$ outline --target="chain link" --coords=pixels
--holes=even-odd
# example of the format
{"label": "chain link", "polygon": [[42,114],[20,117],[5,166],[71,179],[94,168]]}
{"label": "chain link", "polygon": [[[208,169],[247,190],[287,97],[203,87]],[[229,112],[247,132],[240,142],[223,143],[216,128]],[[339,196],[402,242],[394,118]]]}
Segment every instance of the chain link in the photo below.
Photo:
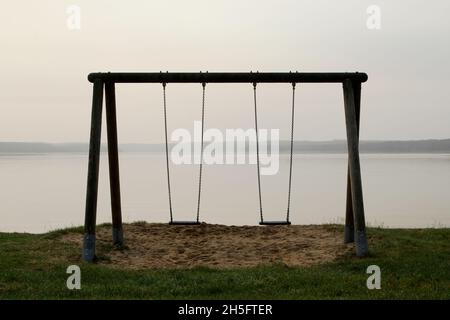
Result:
{"label": "chain link", "polygon": [[259,132],[258,127],[257,106],[257,99],[256,88],[257,86],[256,81],[253,85],[254,111],[255,122],[256,140],[256,144],[257,166],[258,190],[259,200],[260,222],[264,222],[262,203],[261,187],[260,168],[259,146]]}
{"label": "chain link", "polygon": [[292,83],[292,99],[291,120],[291,126],[290,147],[290,163],[289,174],[288,195],[288,201],[287,206],[286,221],[289,222],[290,216],[290,211],[291,189],[292,176],[293,158],[293,154],[294,132],[294,121],[295,99],[295,93],[296,83]]}
{"label": "chain link", "polygon": [[197,206],[197,210],[196,221],[199,222],[200,214],[200,208],[202,180],[203,155],[204,151],[204,129],[205,107],[205,92],[206,84],[202,82],[202,101],[201,124],[202,122],[201,131],[201,151],[199,169],[198,193]]}
{"label": "chain link", "polygon": [[170,173],[169,164],[168,140],[168,135],[167,116],[166,95],[166,83],[162,83],[163,89],[163,100],[164,114],[165,142],[166,160],[167,180],[168,192],[169,200],[170,222],[173,222],[172,198],[171,195]]}

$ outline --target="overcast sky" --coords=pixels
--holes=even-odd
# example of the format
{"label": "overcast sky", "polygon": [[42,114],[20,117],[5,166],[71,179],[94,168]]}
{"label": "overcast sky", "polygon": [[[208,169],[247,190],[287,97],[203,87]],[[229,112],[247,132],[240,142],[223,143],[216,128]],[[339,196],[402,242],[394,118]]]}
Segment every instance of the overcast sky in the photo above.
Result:
{"label": "overcast sky", "polygon": [[[418,1],[405,0],[387,1],[331,1],[193,0],[188,1],[50,0],[2,0],[0,12],[0,141],[36,141],[63,142],[88,141],[92,88],[86,78],[89,72],[104,71],[251,71],[357,71],[369,73],[369,81],[362,86],[361,139],[413,139],[450,137],[450,18],[450,0]],[[301,140],[343,139],[345,135],[342,90],[339,84],[306,84],[298,86],[295,138]],[[163,142],[163,134],[161,86],[157,84],[137,85],[119,85],[117,90],[119,142]],[[253,124],[252,89],[250,84],[228,85],[215,84],[207,86],[206,127],[223,128],[250,128]],[[259,85],[260,128],[280,128],[283,140],[289,136],[289,117],[290,85]],[[168,85],[169,128],[192,128],[194,120],[200,120],[201,85]],[[78,5],[81,10],[81,29],[72,31],[67,24],[68,14],[65,10],[71,5]],[[369,29],[366,24],[369,15],[366,11],[370,5],[378,5],[381,10],[381,30]]]}

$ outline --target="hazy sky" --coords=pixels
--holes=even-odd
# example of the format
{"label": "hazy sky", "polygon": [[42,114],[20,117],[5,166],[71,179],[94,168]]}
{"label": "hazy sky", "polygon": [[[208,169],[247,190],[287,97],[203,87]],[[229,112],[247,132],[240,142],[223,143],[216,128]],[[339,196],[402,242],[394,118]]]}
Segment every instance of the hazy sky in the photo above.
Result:
{"label": "hazy sky", "polygon": [[[377,1],[332,1],[192,0],[188,1],[48,0],[2,0],[0,13],[0,141],[30,141],[71,142],[88,140],[92,89],[86,78],[89,72],[104,71],[256,71],[359,71],[368,73],[369,81],[363,85],[362,100],[361,139],[410,139],[450,137],[450,18],[450,0],[418,1],[405,0]],[[341,139],[345,137],[342,91],[339,84],[307,84],[298,86],[295,138],[305,140]],[[120,142],[159,142],[163,140],[162,101],[160,84],[119,85],[117,89],[119,136]],[[228,85],[215,84],[207,86],[206,126],[218,128],[247,128],[253,125],[252,89],[250,84]],[[260,124],[261,128],[280,128],[282,139],[289,136],[289,115],[290,85],[266,85],[259,86]],[[169,129],[182,127],[192,128],[193,121],[200,118],[201,85],[168,85]],[[366,27],[367,7],[377,4],[381,10],[381,30],[371,30]],[[81,10],[81,30],[71,30],[66,26],[69,15],[65,12],[69,5],[78,5]]]}

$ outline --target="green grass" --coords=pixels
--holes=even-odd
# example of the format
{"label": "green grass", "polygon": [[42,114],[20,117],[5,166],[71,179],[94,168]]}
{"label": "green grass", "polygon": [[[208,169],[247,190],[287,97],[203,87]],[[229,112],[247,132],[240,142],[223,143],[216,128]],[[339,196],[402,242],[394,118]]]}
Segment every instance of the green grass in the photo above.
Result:
{"label": "green grass", "polygon": [[[81,228],[61,230],[41,235],[0,233],[0,299],[267,299],[450,299],[450,229],[419,229],[415,230],[368,228],[371,252],[369,257],[362,259],[350,255],[336,262],[310,267],[296,268],[280,265],[224,270],[201,268],[186,270],[167,270],[157,269],[137,271],[116,269],[103,265],[87,264],[80,262],[80,250],[78,246],[57,241],[62,234],[70,232],[82,232]],[[67,290],[66,285],[66,267],[72,264],[80,265],[82,272],[82,290]],[[366,286],[366,267],[372,264],[380,266],[382,274],[381,290],[368,290]],[[340,226],[330,226],[330,228],[343,228]]]}

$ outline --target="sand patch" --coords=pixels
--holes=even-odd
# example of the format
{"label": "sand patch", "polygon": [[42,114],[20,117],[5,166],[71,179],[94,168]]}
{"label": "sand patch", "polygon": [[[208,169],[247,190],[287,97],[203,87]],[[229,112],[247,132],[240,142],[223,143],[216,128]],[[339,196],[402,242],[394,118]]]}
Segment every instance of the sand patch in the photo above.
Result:
{"label": "sand patch", "polygon": [[[262,226],[231,226],[207,224],[202,224],[198,226],[171,226],[167,224],[128,224],[123,226],[126,249],[120,250],[111,248],[111,227],[100,227],[97,231],[97,254],[102,258],[97,263],[131,269],[160,268],[189,268],[197,266],[203,266],[223,268],[242,267],[248,267],[280,263],[290,266],[305,266],[332,261],[347,254],[352,250],[354,246],[343,244],[343,234],[334,228],[320,225]],[[81,247],[82,240],[80,234],[69,234],[62,237],[63,241],[74,242]]]}

